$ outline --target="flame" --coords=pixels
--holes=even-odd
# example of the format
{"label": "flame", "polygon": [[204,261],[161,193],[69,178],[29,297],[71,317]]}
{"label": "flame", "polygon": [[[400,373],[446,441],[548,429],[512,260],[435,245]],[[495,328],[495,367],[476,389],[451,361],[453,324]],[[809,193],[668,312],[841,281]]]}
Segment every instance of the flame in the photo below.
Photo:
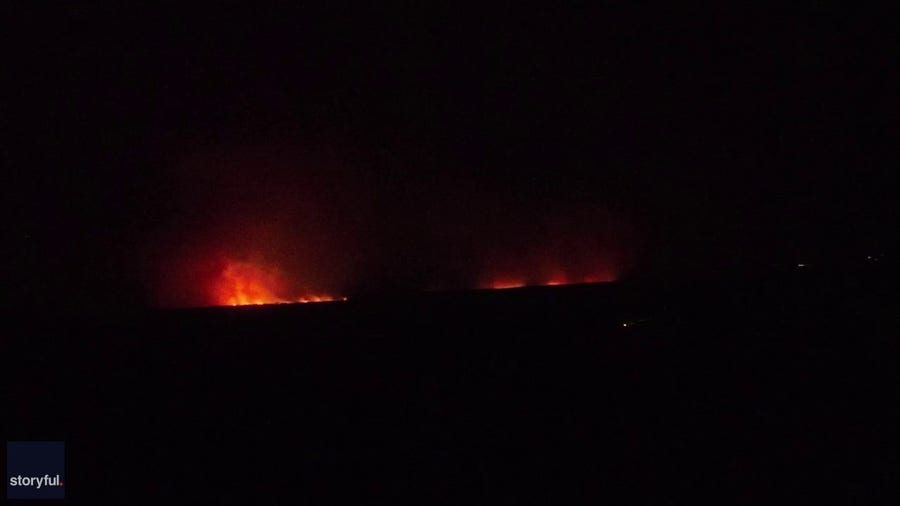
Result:
{"label": "flame", "polygon": [[233,306],[275,304],[328,302],[340,300],[345,301],[346,297],[336,297],[324,294],[307,294],[297,298],[288,298],[278,294],[284,294],[286,282],[279,270],[254,263],[235,261],[227,262],[213,286],[213,297],[215,305],[226,305]]}
{"label": "flame", "polygon": [[483,284],[481,288],[488,289],[506,289],[519,288],[531,286],[560,286],[578,284],[607,283],[615,281],[616,277],[609,271],[598,271],[598,272],[579,277],[568,276],[563,273],[557,272],[545,278],[541,281],[536,281],[542,278],[503,277],[497,277]]}
{"label": "flame", "polygon": [[503,278],[492,281],[487,288],[494,289],[505,289],[518,288],[526,286],[526,282],[524,279],[512,278]]}
{"label": "flame", "polygon": [[276,294],[281,284],[278,274],[273,271],[248,262],[228,261],[216,282],[214,288],[214,297],[216,305],[253,305],[277,303],[286,302]]}
{"label": "flame", "polygon": [[299,298],[294,302],[301,303],[329,302],[339,300],[346,300],[346,296],[339,299],[328,295],[309,295]]}
{"label": "flame", "polygon": [[[209,299],[213,305],[239,306],[250,305],[334,302],[335,301],[346,301],[348,298],[315,291],[295,292],[286,287],[297,285],[287,281],[281,270],[265,262],[226,260],[213,279]],[[492,276],[480,283],[480,288],[498,290],[519,288],[533,286],[560,286],[578,284],[614,282],[616,277],[612,269],[594,266],[590,269],[564,269],[556,265],[552,266]]]}

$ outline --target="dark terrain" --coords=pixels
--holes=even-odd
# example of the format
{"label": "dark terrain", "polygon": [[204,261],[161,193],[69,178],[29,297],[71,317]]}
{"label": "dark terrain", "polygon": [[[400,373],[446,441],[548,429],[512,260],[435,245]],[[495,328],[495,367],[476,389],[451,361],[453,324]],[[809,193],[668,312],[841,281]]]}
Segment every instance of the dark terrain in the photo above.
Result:
{"label": "dark terrain", "polygon": [[886,491],[900,478],[900,459],[895,451],[900,383],[900,299],[894,277],[882,266],[866,265],[842,272],[794,268],[755,276],[360,298],[341,303],[142,312],[89,319],[56,320],[24,314],[8,315],[11,330],[0,340],[5,387],[0,413],[6,440],[64,440],[67,444],[67,502],[74,504],[473,504],[568,504],[615,498],[614,504],[690,504],[705,497],[723,504],[819,503],[823,497],[835,504],[887,504]]}

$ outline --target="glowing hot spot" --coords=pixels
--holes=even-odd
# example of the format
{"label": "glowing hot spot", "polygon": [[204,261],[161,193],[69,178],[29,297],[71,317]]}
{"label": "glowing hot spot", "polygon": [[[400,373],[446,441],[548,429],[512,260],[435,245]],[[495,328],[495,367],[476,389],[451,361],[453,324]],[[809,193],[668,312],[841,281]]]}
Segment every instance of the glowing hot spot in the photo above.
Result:
{"label": "glowing hot spot", "polygon": [[490,284],[489,288],[494,289],[505,289],[518,288],[526,286],[526,281],[519,279],[504,279],[495,281]]}
{"label": "glowing hot spot", "polygon": [[300,297],[288,297],[284,295],[287,283],[279,270],[250,262],[228,261],[213,285],[212,290],[213,304],[218,305],[226,305],[235,306],[273,304],[327,302],[346,299],[324,294],[306,294]]}
{"label": "glowing hot spot", "polygon": [[286,302],[276,294],[281,285],[279,277],[276,273],[249,262],[241,262],[229,261],[214,285],[214,295],[215,303],[219,305],[253,305]]}

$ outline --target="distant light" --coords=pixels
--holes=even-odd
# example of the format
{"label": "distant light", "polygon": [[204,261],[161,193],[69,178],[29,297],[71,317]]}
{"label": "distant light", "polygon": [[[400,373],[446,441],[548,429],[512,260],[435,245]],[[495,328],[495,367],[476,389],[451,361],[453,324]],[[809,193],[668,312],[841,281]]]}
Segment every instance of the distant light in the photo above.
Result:
{"label": "distant light", "polygon": [[622,327],[627,327],[628,325],[628,323],[622,323]]}
{"label": "distant light", "polygon": [[797,267],[800,268],[806,267],[806,264],[804,263],[799,263],[798,262]]}
{"label": "distant light", "polygon": [[526,286],[525,280],[504,280],[502,281],[496,281],[491,284],[489,288],[494,289],[506,289],[521,288]]}

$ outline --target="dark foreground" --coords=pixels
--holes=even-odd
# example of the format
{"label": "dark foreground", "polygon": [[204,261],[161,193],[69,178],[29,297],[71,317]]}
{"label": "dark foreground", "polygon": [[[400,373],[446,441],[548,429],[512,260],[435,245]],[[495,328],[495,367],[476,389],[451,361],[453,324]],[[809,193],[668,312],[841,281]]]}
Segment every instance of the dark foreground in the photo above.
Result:
{"label": "dark foreground", "polygon": [[689,504],[704,498],[727,504],[815,503],[888,505],[887,491],[900,479],[900,455],[896,451],[900,381],[900,320],[897,285],[885,271],[864,269],[839,274],[799,270],[748,279],[571,287],[400,297],[315,305],[164,311],[80,323],[52,324],[28,317],[29,328],[12,329],[2,341],[3,394],[0,418],[6,440],[64,440],[67,444],[67,502],[74,504],[420,504],[477,505],[594,503],[606,497],[618,504]]}

